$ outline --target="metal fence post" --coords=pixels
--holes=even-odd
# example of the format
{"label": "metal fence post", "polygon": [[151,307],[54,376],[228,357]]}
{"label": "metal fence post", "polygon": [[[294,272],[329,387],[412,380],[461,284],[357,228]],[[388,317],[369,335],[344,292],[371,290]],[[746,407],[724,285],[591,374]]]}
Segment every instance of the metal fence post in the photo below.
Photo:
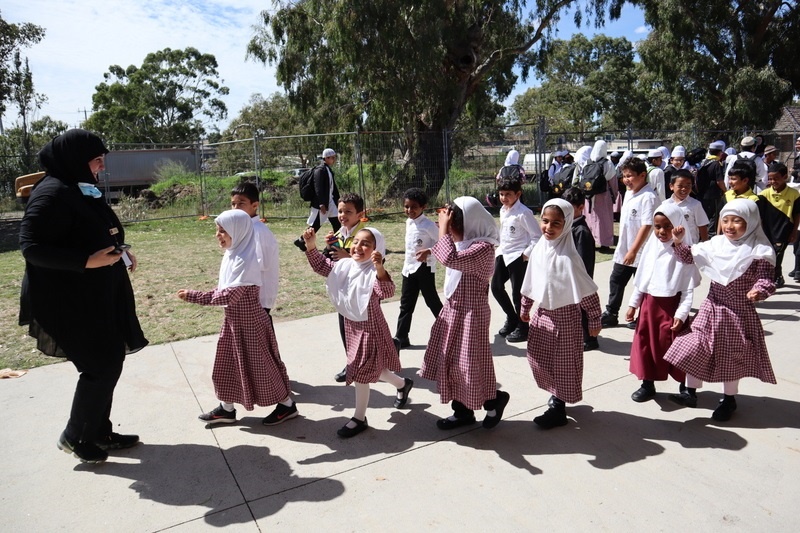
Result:
{"label": "metal fence post", "polygon": [[445,127],[442,132],[443,138],[443,153],[444,159],[443,163],[444,167],[444,176],[445,186],[446,202],[449,203],[451,198],[450,195],[449,165],[449,161],[448,138],[448,131]]}
{"label": "metal fence post", "polygon": [[366,188],[363,171],[363,163],[360,140],[360,132],[361,128],[357,125],[354,137],[354,148],[355,162],[358,170],[360,191],[362,198],[365,199],[365,209],[366,207]]}

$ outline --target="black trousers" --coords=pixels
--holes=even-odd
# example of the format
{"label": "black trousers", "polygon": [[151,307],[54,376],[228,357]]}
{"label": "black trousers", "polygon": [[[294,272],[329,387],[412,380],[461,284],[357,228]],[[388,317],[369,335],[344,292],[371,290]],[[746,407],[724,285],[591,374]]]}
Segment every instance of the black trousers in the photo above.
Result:
{"label": "black trousers", "polygon": [[701,204],[709,220],[708,231],[709,237],[716,235],[718,216],[722,206],[724,203],[724,198],[720,197],[715,199],[705,199],[701,200]]}
{"label": "black trousers", "polygon": [[[330,222],[334,232],[338,231],[340,229],[341,225],[340,221],[339,221],[338,217],[329,217],[329,222]],[[321,226],[320,218],[320,213],[318,213],[311,227],[314,229],[315,233],[319,230]]]}
{"label": "black trousers", "polygon": [[615,262],[609,280],[609,300],[605,311],[614,316],[618,315],[623,299],[625,287],[636,272],[636,267],[623,265]]}
{"label": "black trousers", "polygon": [[782,276],[782,264],[786,250],[788,244],[781,244],[779,245],[773,245],[776,253],[775,276],[776,279]]}
{"label": "black trousers", "polygon": [[395,337],[399,339],[407,339],[409,334],[412,321],[412,316],[418,300],[419,294],[422,293],[425,303],[436,318],[443,306],[437,291],[435,281],[435,274],[426,263],[422,263],[416,271],[408,276],[402,276],[402,282],[400,308]]}
{"label": "black trousers", "polygon": [[65,432],[68,439],[74,441],[95,441],[111,433],[112,427],[110,416],[114,390],[121,374],[124,360],[124,355],[110,356],[99,359],[95,357],[71,357],[70,359],[80,373],[73,399],[70,416]]}
{"label": "black trousers", "polygon": [[[518,323],[521,309],[521,288],[524,278],[527,264],[521,256],[506,266],[502,256],[496,257],[494,273],[491,282],[491,290],[493,295],[506,315],[508,322],[514,323]],[[510,299],[505,289],[505,283],[510,279],[511,282],[512,295]]]}

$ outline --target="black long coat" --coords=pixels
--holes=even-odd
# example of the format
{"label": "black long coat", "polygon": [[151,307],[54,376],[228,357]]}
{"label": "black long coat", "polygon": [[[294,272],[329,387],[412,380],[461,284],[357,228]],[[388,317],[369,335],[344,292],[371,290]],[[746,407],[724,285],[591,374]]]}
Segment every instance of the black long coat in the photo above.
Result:
{"label": "black long coat", "polygon": [[30,335],[38,340],[37,347],[47,355],[62,357],[116,357],[139,350],[147,344],[136,315],[133,291],[125,265],[122,260],[109,267],[85,269],[87,258],[100,249],[124,242],[124,230],[119,220],[103,198],[84,197],[77,183],[64,182],[52,176],[46,176],[34,188],[27,205],[20,231],[20,245],[26,264],[20,303],[20,325],[28,325]]}
{"label": "black long coat", "polygon": [[[328,199],[332,196],[334,204],[338,205],[339,199],[339,192],[337,187],[333,170],[324,163],[315,167],[313,177],[314,181],[315,197],[310,204],[311,207],[318,208],[321,204],[328,208]],[[332,195],[330,193],[330,189],[328,173],[329,169],[332,177],[333,187]]]}

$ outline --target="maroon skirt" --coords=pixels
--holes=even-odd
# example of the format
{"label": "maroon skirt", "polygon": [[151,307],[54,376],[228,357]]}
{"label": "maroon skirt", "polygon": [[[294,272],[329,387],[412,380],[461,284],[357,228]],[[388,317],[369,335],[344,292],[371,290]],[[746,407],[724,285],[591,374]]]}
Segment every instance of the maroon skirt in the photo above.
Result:
{"label": "maroon skirt", "polygon": [[677,381],[683,383],[686,373],[664,360],[664,356],[674,340],[677,333],[671,330],[674,319],[680,300],[680,294],[670,297],[655,297],[644,293],[641,304],[630,356],[630,372],[642,380],[665,381],[670,375]]}

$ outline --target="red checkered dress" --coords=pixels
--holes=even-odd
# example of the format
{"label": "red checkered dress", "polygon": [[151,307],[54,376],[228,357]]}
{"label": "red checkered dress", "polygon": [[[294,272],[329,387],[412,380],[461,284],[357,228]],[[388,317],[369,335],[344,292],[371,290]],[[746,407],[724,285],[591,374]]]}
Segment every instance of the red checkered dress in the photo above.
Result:
{"label": "red checkered dress", "polygon": [[254,285],[233,287],[206,292],[188,291],[186,301],[203,305],[225,306],[224,319],[220,333],[212,375],[216,396],[222,402],[242,404],[247,411],[253,410],[254,405],[271,406],[285,399],[290,393],[289,380],[285,366],[281,360],[272,322],[260,304],[259,287]]}
{"label": "red checkered dress", "polygon": [[494,245],[482,241],[474,242],[464,251],[457,251],[451,236],[447,235],[439,239],[432,249],[433,254],[444,266],[462,271],[462,277],[452,296],[445,302],[443,308],[434,323],[419,375],[437,382],[441,403],[447,403],[455,399],[471,410],[481,409],[485,401],[495,399],[497,386],[489,338],[490,309],[488,301],[489,284],[494,268]]}
{"label": "red checkered dress", "polygon": [[[527,349],[527,358],[536,382],[539,387],[567,403],[575,403],[582,400],[583,353],[583,332],[581,324],[581,308],[585,311],[588,317],[589,330],[600,327],[601,308],[599,296],[595,293],[583,298],[579,304],[573,304],[549,310],[540,307],[531,315]],[[529,313],[534,302],[530,298],[522,296],[521,314]]]}
{"label": "red checkered dress", "polygon": [[[754,260],[742,275],[725,286],[712,281],[708,295],[701,305],[690,327],[678,335],[664,357],[665,361],[675,365],[688,374],[707,382],[719,382],[734,381],[746,377],[753,377],[772,384],[776,383],[766,346],[763,329],[754,304],[745,297],[751,289],[759,290],[763,298],[775,293],[774,268],[767,260]],[[675,246],[676,254],[681,262],[692,263],[693,259],[689,246]]]}
{"label": "red checkered dress", "polygon": [[[380,305],[380,300],[393,297],[395,290],[394,281],[386,281],[376,280],[368,306],[368,317],[366,321],[356,322],[345,317],[344,321],[347,350],[347,374],[346,383],[375,383],[379,381],[380,375],[385,368],[399,373],[401,366],[397,350],[393,342],[390,330]],[[307,258],[314,272],[326,277],[330,274],[335,263],[322,255],[317,249],[307,251]]]}

